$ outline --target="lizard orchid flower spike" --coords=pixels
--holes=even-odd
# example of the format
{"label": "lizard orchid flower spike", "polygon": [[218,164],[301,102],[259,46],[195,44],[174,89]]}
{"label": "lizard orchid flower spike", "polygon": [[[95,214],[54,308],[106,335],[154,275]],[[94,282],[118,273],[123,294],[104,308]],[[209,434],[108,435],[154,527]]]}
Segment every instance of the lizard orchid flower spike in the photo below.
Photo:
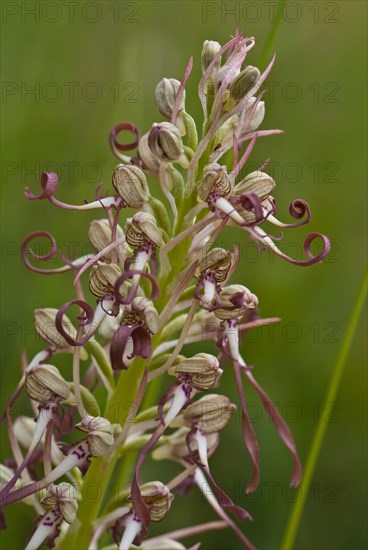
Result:
{"label": "lizard orchid flower spike", "polygon": [[[22,352],[20,380],[8,400],[1,421],[7,428],[13,458],[0,467],[2,508],[18,501],[33,506],[39,518],[26,548],[35,550],[46,540],[63,548],[98,549],[102,537],[122,550],[138,545],[144,548],[184,548],[176,539],[215,529],[229,528],[247,550],[255,550],[245,533],[251,515],[230,498],[214,479],[211,458],[218,448],[222,431],[230,424],[236,407],[226,395],[214,393],[222,385],[221,374],[232,363],[239,398],[244,442],[253,463],[253,474],[245,489],[249,492],[257,487],[260,477],[260,446],[247,412],[244,381],[248,382],[258,395],[294,461],[292,485],[300,483],[301,467],[292,433],[242,357],[242,335],[253,328],[280,321],[277,317],[260,318],[258,299],[244,284],[237,284],[236,271],[240,258],[238,246],[231,252],[217,244],[225,228],[229,226],[290,263],[305,266],[321,263],[331,249],[328,237],[313,231],[304,240],[305,259],[287,257],[277,245],[284,235],[272,235],[273,226],[282,231],[310,223],[311,209],[303,199],[295,199],[289,206],[290,221],[280,218],[276,209],[277,183],[267,172],[268,159],[256,170],[249,170],[248,161],[260,138],[282,134],[282,129],[263,129],[267,96],[262,88],[274,64],[275,55],[262,71],[248,60],[256,41],[237,32],[225,45],[209,39],[203,44],[198,92],[204,117],[199,121],[191,117],[187,84],[195,62],[191,57],[180,79],[163,77],[155,88],[154,98],[159,118],[148,122],[142,133],[131,121],[116,124],[107,138],[117,162],[104,195],[98,185],[93,200],[71,205],[56,198],[60,181],[56,173],[41,173],[39,195],[26,188],[25,197],[63,208],[66,222],[91,210],[102,216],[87,222],[89,253],[64,254],[49,231],[37,230],[27,236],[20,247],[23,264],[34,273],[58,277],[70,271],[74,278],[72,287],[59,283],[66,296],[61,304],[35,309],[34,328],[43,345],[30,360]],[[184,495],[192,487],[199,489],[219,521],[191,526],[146,539],[151,522],[164,520],[176,493]],[[164,468],[161,480],[145,483],[150,459],[171,459],[181,471],[170,481]],[[13,422],[14,405],[23,393],[29,398],[36,421]],[[86,499],[86,488],[99,485],[99,501]],[[111,479],[124,486],[112,495]],[[138,452],[133,475],[131,466]],[[194,351],[186,346],[193,344],[199,347]],[[167,375],[174,377],[167,385]]]}

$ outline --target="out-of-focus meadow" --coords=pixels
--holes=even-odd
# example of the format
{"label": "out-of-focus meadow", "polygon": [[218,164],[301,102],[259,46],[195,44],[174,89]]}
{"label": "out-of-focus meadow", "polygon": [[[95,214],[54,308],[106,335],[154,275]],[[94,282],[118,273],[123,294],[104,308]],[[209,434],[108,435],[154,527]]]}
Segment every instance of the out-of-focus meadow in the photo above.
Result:
{"label": "out-of-focus meadow", "polygon": [[[365,107],[366,76],[365,37],[366,1],[326,2],[299,1],[286,3],[271,52],[265,50],[278,2],[120,1],[107,0],[98,2],[2,2],[2,10],[2,252],[2,404],[15,386],[20,374],[20,353],[26,347],[29,357],[42,347],[32,331],[32,314],[35,307],[57,307],[74,297],[70,274],[44,278],[28,271],[20,261],[19,243],[32,230],[48,230],[64,250],[86,251],[88,224],[94,215],[62,211],[43,201],[26,202],[22,192],[26,184],[37,192],[39,174],[44,170],[60,173],[59,197],[73,204],[94,196],[94,188],[102,180],[109,188],[115,161],[106,142],[111,127],[122,121],[132,121],[144,132],[159,118],[152,98],[157,82],[164,76],[181,79],[190,56],[194,55],[194,69],[187,86],[187,110],[198,120],[202,119],[196,90],[200,72],[200,54],[203,40],[210,39],[225,43],[237,28],[256,38],[256,46],[246,60],[263,70],[274,49],[278,55],[269,79],[264,128],[283,128],[285,135],[259,139],[251,158],[253,169],[270,157],[269,170],[277,182],[278,216],[288,219],[288,206],[293,198],[305,198],[313,209],[310,226],[285,233],[289,255],[299,255],[308,229],[329,235],[333,251],[324,264],[305,268],[291,265],[266,253],[261,257],[242,231],[228,230],[221,242],[231,247],[234,241],[240,246],[241,261],[233,281],[243,283],[258,295],[263,316],[280,316],[283,321],[271,331],[250,332],[243,345],[243,354],[291,427],[304,462],[319,418],[324,413],[328,429],[294,547],[299,550],[366,549],[366,397],[364,326],[360,322],[337,399],[324,412],[322,403],[364,269],[366,216]],[[221,446],[213,458],[213,470],[222,487],[249,510],[255,521],[245,527],[247,535],[259,549],[278,549],[297,491],[287,488],[292,462],[255,395],[246,389],[262,452],[262,481],[258,493],[246,496],[243,483],[250,478],[251,465],[243,447],[239,418],[223,433]],[[155,533],[215,518],[197,491],[177,497],[164,523],[155,527]],[[9,530],[1,535],[4,549],[21,549],[32,527],[34,515],[32,508],[16,504],[7,511]],[[203,549],[240,548],[238,540],[228,531],[203,535]],[[150,463],[151,479],[177,472],[172,464]],[[222,389],[237,400],[230,369],[223,374]],[[2,463],[10,450],[3,436]],[[209,343],[193,350],[215,351]]]}

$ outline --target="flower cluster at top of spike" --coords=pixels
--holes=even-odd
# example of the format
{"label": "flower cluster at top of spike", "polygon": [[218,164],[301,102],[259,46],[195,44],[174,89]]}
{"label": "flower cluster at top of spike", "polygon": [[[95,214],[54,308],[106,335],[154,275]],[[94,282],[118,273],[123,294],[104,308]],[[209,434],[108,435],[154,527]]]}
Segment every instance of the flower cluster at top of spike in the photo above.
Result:
{"label": "flower cluster at top of spike", "polygon": [[[100,195],[101,185],[95,190],[95,200],[76,206],[57,200],[58,176],[54,173],[42,173],[40,195],[26,188],[25,194],[28,200],[45,200],[62,209],[82,211],[100,209],[106,216],[91,222],[88,233],[93,252],[79,258],[68,258],[61,254],[53,237],[44,230],[30,234],[21,245],[22,258],[29,269],[40,274],[73,273],[76,296],[57,308],[36,309],[34,316],[35,329],[46,345],[29,363],[23,355],[23,374],[15,392],[9,399],[4,416],[14,457],[1,467],[1,507],[20,500],[34,507],[39,518],[26,546],[27,550],[37,549],[46,539],[51,546],[73,532],[85,478],[92,460],[103,456],[106,464],[128,459],[131,452],[140,451],[129,486],[115,495],[104,495],[107,504],[93,525],[89,548],[98,548],[101,537],[108,532],[120,550],[139,544],[143,548],[186,548],[168,533],[147,539],[150,523],[162,520],[170,509],[175,494],[182,494],[197,485],[220,519],[216,522],[187,527],[175,533],[178,539],[210,530],[230,527],[246,548],[254,548],[237,522],[251,519],[250,513],[236,504],[216,483],[208,461],[219,445],[220,433],[231,421],[236,407],[227,396],[217,392],[223,370],[232,365],[242,418],[242,437],[252,463],[252,472],[244,471],[247,492],[256,490],[260,480],[260,450],[257,437],[248,415],[243,383],[247,381],[258,394],[293,462],[291,484],[297,487],[301,478],[301,466],[292,434],[240,352],[240,341],[245,332],[257,326],[278,322],[279,318],[260,318],[257,296],[244,285],[230,282],[239,260],[238,249],[228,250],[217,247],[215,241],[226,226],[235,226],[248,235],[263,251],[267,248],[289,262],[304,266],[321,262],[330,250],[327,237],[313,232],[304,240],[305,260],[289,258],[279,249],[268,227],[296,227],[310,222],[310,206],[302,199],[293,200],[289,209],[293,222],[281,222],[276,215],[275,182],[265,171],[266,163],[244,177],[240,174],[259,138],[282,133],[278,130],[259,130],[265,114],[264,92],[260,90],[272,67],[274,58],[263,72],[244,62],[255,41],[238,33],[225,45],[206,40],[201,54],[202,74],[198,90],[203,109],[202,132],[186,109],[186,84],[192,69],[191,59],[181,81],[164,77],[155,88],[155,103],[164,120],[153,124],[142,136],[135,125],[125,122],[116,126],[108,137],[113,154],[120,160],[112,176],[112,194]],[[145,365],[127,422],[110,422],[94,394],[96,388],[102,387],[110,404],[118,394],[119,380],[124,372],[136,368],[135,358]],[[156,460],[174,460],[181,470],[174,479],[162,481],[142,480],[141,468],[149,455]],[[25,388],[34,409],[35,421],[12,418],[12,406]],[[70,381],[53,363],[54,355],[67,353],[73,369]],[[30,242],[45,238],[49,245],[45,254],[36,253]],[[200,342],[205,348],[195,355],[187,354],[186,345]],[[159,380],[164,386],[154,402],[146,400]],[[121,132],[133,134],[133,142],[124,145],[118,138]],[[40,263],[60,259],[60,267],[43,268]],[[313,255],[311,244],[320,239],[322,251]],[[68,310],[80,310],[74,322],[67,315]],[[83,280],[87,275],[90,296],[86,298]]]}

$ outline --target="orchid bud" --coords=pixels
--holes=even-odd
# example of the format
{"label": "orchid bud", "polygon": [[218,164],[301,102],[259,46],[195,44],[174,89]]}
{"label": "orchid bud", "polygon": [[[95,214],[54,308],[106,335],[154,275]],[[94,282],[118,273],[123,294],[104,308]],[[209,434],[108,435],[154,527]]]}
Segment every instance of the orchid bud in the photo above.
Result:
{"label": "orchid bud", "polygon": [[222,373],[222,369],[219,368],[219,362],[215,356],[205,353],[199,353],[190,358],[183,358],[176,366],[172,368],[171,372],[180,379],[184,378],[193,388],[199,391],[204,391],[213,388]]}
{"label": "orchid bud", "polygon": [[[70,349],[70,346],[59,332],[56,327],[55,321],[58,310],[53,308],[44,308],[34,310],[34,326],[37,334],[55,350],[61,350]],[[76,331],[70,320],[64,314],[62,324],[65,331],[71,338],[76,339]]]}
{"label": "orchid bud", "polygon": [[95,457],[102,456],[107,452],[114,442],[114,435],[121,427],[116,424],[112,424],[106,419],[102,417],[95,417],[86,415],[79,424],[76,425],[76,428],[88,434],[88,444],[91,455]]}
{"label": "orchid bud", "polygon": [[113,175],[113,185],[116,190],[127,206],[136,209],[140,209],[148,201],[150,194],[145,174],[138,166],[119,164],[116,168]]}
{"label": "orchid bud", "polygon": [[[155,91],[155,102],[157,107],[159,111],[166,119],[170,120],[175,104],[178,91],[181,83],[177,80],[172,78],[163,78],[158,84]],[[185,91],[184,89],[181,99],[179,107],[179,111],[185,109]]]}
{"label": "orchid bud", "polygon": [[[210,65],[216,55],[217,55],[221,48],[221,46],[217,41],[206,40],[203,44],[202,52],[201,54],[201,58],[202,72],[204,73]],[[213,70],[219,69],[221,63],[221,59],[220,57]]]}
{"label": "orchid bud", "polygon": [[42,503],[53,508],[57,508],[67,523],[71,524],[75,519],[78,507],[76,488],[69,483],[63,482],[57,485],[51,484],[48,488],[48,494],[42,499]]}
{"label": "orchid bud", "polygon": [[139,142],[138,147],[139,155],[147,169],[156,174],[159,170],[159,161],[157,158],[152,152],[149,146],[148,141],[149,133],[145,133],[141,138]]}
{"label": "orchid bud", "polygon": [[157,311],[152,302],[152,301],[147,298],[143,297],[135,297],[132,302],[130,315],[131,314],[138,317],[144,324],[152,334],[156,334],[159,328],[159,317]]}
{"label": "orchid bud", "polygon": [[145,244],[150,244],[156,247],[161,247],[163,242],[162,236],[155,219],[153,215],[145,212],[138,212],[132,218],[127,220],[126,229],[126,236],[127,242],[131,245],[140,247]]}
{"label": "orchid bud", "polygon": [[198,187],[198,197],[204,201],[207,201],[212,194],[222,197],[228,196],[232,190],[232,185],[228,176],[226,166],[221,166],[217,163],[211,163],[204,168],[201,182]]}
{"label": "orchid bud", "polygon": [[185,410],[183,414],[184,420],[190,424],[188,425],[195,425],[201,429],[206,434],[218,432],[225,428],[230,421],[236,409],[235,405],[231,403],[227,397],[222,395],[211,394],[205,396],[189,405]]}
{"label": "orchid bud", "polygon": [[276,185],[272,177],[266,173],[259,171],[253,171],[242,180],[234,186],[234,195],[248,194],[253,193],[257,195],[260,199],[262,201],[269,197]]}
{"label": "orchid bud", "polygon": [[263,120],[265,115],[265,101],[258,101],[257,105],[249,121],[248,113],[253,107],[253,103],[258,99],[255,97],[250,97],[248,101],[249,106],[247,108],[247,113],[244,120],[243,126],[241,130],[241,135],[246,134],[244,133],[255,131],[259,127]]}
{"label": "orchid bud", "polygon": [[236,102],[242,99],[247,93],[256,83],[260,77],[260,71],[255,67],[249,65],[234,78],[229,87],[230,95]]}
{"label": "orchid bud", "polygon": [[173,162],[178,161],[185,167],[189,166],[188,159],[185,157],[183,144],[180,132],[176,126],[168,122],[164,122],[162,123],[156,123],[153,125],[148,137],[148,144],[153,154],[162,161],[167,162]]}
{"label": "orchid bud", "polygon": [[216,317],[223,320],[236,319],[242,316],[250,309],[255,309],[258,304],[258,299],[249,289],[242,285],[234,284],[235,285],[230,285],[223,288],[220,296],[221,298],[221,304],[223,308],[216,309],[214,313]]}
{"label": "orchid bud", "polygon": [[57,368],[53,365],[39,364],[31,369],[26,375],[25,380],[25,384],[27,392],[30,398],[42,404],[47,403],[50,399],[59,398],[63,400],[68,399],[70,392],[69,383],[65,381]]}
{"label": "orchid bud", "polygon": [[[92,221],[89,227],[89,238],[92,245],[96,252],[99,252],[112,243],[112,233],[109,221],[105,219],[102,220],[96,220]],[[127,243],[123,242],[116,249],[118,253],[120,263],[123,264],[126,258],[132,255],[132,251]],[[116,239],[120,239],[125,236],[121,227],[117,224],[116,233]],[[104,254],[103,259],[105,261],[111,261],[115,250],[113,250]]]}
{"label": "orchid bud", "polygon": [[[121,268],[116,264],[111,263],[109,264],[99,262],[92,267],[89,278],[89,288],[92,294],[98,298],[103,298],[106,296],[113,294],[116,281],[122,273]],[[120,293],[123,299],[128,295],[128,288],[127,284],[120,285]]]}
{"label": "orchid bud", "polygon": [[164,518],[170,508],[174,496],[164,484],[158,481],[143,484],[140,488],[141,494],[150,514],[151,521],[158,522]]}
{"label": "orchid bud", "polygon": [[212,248],[201,261],[198,267],[197,274],[204,274],[209,272],[213,277],[216,282],[222,282],[226,280],[228,274],[232,264],[232,257],[230,252],[222,248]]}
{"label": "orchid bud", "polygon": [[[152,457],[155,460],[161,460],[165,459],[174,460],[179,460],[179,461],[188,456],[189,453],[187,439],[190,429],[186,427],[183,427],[176,430],[174,433],[167,437],[166,442],[153,450]],[[208,452],[208,456],[211,456],[218,446],[220,441],[219,433],[212,433],[206,434]],[[192,444],[192,448],[194,451],[197,447],[197,442],[195,439]]]}

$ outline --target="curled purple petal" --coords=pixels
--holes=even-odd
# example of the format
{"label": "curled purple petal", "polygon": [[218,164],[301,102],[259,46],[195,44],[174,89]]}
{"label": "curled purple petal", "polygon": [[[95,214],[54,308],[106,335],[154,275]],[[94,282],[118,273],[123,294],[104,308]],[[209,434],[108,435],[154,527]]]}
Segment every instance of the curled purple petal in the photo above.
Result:
{"label": "curled purple petal", "polygon": [[[43,269],[33,266],[30,262],[27,256],[28,252],[36,261],[49,261],[61,257],[55,240],[51,235],[51,234],[45,231],[38,231],[31,233],[25,238],[21,244],[21,257],[27,268],[34,272],[47,275],[65,272],[69,270],[71,266],[67,265],[62,267],[50,269]],[[48,253],[42,255],[38,254],[31,248],[27,249],[28,244],[35,239],[40,237],[48,240],[50,244],[50,249]]]}
{"label": "curled purple petal", "polygon": [[290,204],[289,209],[289,211],[291,215],[294,219],[301,219],[305,217],[304,221],[303,219],[303,224],[305,224],[309,222],[311,217],[311,213],[309,205],[305,200],[300,199],[296,199]]}
{"label": "curled purple petal", "polygon": [[79,326],[85,326],[89,325],[93,322],[94,316],[94,311],[92,307],[86,302],[82,300],[77,299],[68,302],[63,305],[58,311],[56,315],[55,322],[56,327],[58,331],[63,337],[69,345],[74,346],[82,346],[90,339],[92,335],[91,333],[84,337],[78,341],[73,339],[70,335],[65,329],[63,325],[63,317],[70,306],[74,305],[78,305],[81,309],[84,312],[85,316],[78,316],[77,319],[79,323]]}
{"label": "curled purple petal", "polygon": [[24,191],[25,197],[29,200],[41,200],[50,198],[57,190],[58,182],[58,175],[53,172],[47,173],[49,172],[43,172],[40,177],[40,182],[42,190],[42,193],[38,195],[34,195],[27,186]]}
{"label": "curled purple petal", "polygon": [[[111,131],[109,135],[109,142],[112,152],[116,150],[121,151],[128,151],[136,148],[139,142],[140,136],[137,126],[133,124],[127,122],[123,122],[114,127]],[[117,138],[120,132],[125,131],[134,134],[135,138],[131,143],[125,144],[120,143]]]}
{"label": "curled purple petal", "polygon": [[128,340],[131,337],[133,341],[133,355],[142,357],[147,359],[151,356],[152,348],[149,332],[142,325],[134,326],[121,325],[114,334],[111,341],[110,356],[113,370],[125,370],[129,367],[123,362],[123,355],[125,351]]}

